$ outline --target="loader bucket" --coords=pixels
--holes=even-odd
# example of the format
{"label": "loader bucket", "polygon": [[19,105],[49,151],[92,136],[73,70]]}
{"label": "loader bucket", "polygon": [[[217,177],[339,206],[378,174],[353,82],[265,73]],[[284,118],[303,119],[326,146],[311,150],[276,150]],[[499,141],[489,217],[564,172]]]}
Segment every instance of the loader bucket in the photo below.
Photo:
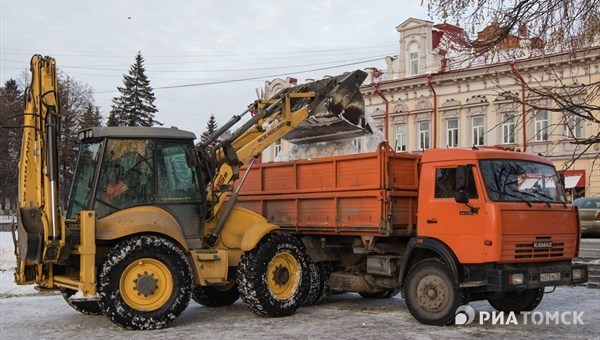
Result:
{"label": "loader bucket", "polygon": [[283,93],[315,92],[317,97],[308,99],[299,99],[292,103],[292,109],[298,109],[305,105],[309,104],[309,117],[284,137],[287,141],[297,144],[312,143],[358,137],[372,132],[371,127],[366,123],[363,97],[360,91],[360,87],[367,75],[364,71],[357,70],[350,73],[309,83],[286,89]]}

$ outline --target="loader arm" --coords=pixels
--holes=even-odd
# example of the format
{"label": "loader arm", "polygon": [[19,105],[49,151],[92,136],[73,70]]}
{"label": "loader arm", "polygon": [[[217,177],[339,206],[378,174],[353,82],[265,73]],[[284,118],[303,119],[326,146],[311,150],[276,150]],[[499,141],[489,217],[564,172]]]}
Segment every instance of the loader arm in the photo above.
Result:
{"label": "loader arm", "polygon": [[[255,102],[253,109],[255,115],[232,134],[228,139],[215,143],[211,150],[212,160],[218,167],[212,182],[212,189],[208,194],[208,200],[212,205],[212,214],[216,215],[223,209],[220,220],[209,238],[209,243],[214,243],[237,199],[237,189],[231,196],[228,203],[224,206],[227,195],[232,191],[233,182],[239,178],[239,168],[260,155],[266,148],[280,139],[292,137],[291,141],[301,143],[339,139],[362,135],[371,131],[364,117],[364,101],[360,91],[360,86],[366,77],[366,72],[357,70],[351,73],[286,89],[268,100]],[[216,137],[211,135],[213,143],[218,137],[218,132]],[[238,184],[238,189],[243,184],[243,180]]]}
{"label": "loader arm", "polygon": [[53,58],[34,55],[31,60],[31,83],[27,91],[24,115],[22,148],[19,162],[18,221],[18,270],[15,277],[19,284],[34,280],[32,273],[25,274],[25,266],[32,264],[55,263],[65,242],[65,224],[59,213],[58,158],[57,137],[59,118],[58,87],[55,62]]}

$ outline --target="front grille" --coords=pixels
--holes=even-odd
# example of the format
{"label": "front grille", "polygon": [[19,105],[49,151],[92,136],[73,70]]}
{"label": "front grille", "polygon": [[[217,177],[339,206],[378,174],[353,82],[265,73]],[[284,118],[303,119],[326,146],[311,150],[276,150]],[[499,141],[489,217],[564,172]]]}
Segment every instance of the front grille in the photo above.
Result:
{"label": "front grille", "polygon": [[517,243],[515,246],[515,259],[526,259],[537,258],[556,257],[560,257],[564,256],[564,242],[553,242],[551,247],[536,248],[535,245],[536,242],[552,242],[550,237],[545,238],[537,237],[534,242],[522,243]]}
{"label": "front grille", "polygon": [[[574,236],[568,235],[544,236],[524,235],[505,235],[503,241],[501,261],[505,262],[516,261],[527,261],[545,259],[551,260],[565,257],[569,258],[574,257],[576,244]],[[535,243],[547,243],[551,241],[551,246],[547,247],[535,247]]]}

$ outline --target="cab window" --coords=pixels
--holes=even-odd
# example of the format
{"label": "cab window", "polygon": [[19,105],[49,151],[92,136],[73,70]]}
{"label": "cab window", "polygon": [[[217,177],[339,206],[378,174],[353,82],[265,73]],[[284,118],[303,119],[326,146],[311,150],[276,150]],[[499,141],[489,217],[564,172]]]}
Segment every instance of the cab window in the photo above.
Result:
{"label": "cab window", "polygon": [[159,143],[157,155],[158,195],[160,200],[164,202],[174,202],[197,201],[201,199],[200,184],[199,186],[198,175],[195,165],[190,162],[191,155],[193,151],[191,146],[187,144],[175,143],[165,143]]}
{"label": "cab window", "polygon": [[[437,168],[436,172],[435,193],[434,198],[455,198],[455,188],[456,168]],[[474,199],[478,198],[474,177],[472,171],[470,171],[468,181],[468,188],[467,192],[469,199]]]}
{"label": "cab window", "polygon": [[94,208],[99,218],[122,209],[138,205],[151,204],[154,190],[152,176],[153,170],[152,141],[140,140],[110,139],[107,143],[101,167]]}

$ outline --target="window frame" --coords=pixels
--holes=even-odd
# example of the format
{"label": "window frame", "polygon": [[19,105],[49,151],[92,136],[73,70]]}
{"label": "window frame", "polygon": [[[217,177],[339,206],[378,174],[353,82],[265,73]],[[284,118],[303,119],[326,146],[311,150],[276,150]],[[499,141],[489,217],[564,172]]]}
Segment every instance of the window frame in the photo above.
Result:
{"label": "window frame", "polygon": [[[549,112],[545,110],[540,111],[536,112],[535,121],[535,140],[539,142],[544,142],[549,140]],[[541,118],[539,117],[541,113],[545,113],[545,118]]]}
{"label": "window frame", "polygon": [[419,73],[419,52],[418,50],[416,51],[410,51],[409,54],[410,75],[418,75]]}
{"label": "window frame", "polygon": [[[479,116],[475,116],[471,118],[471,124],[472,128],[471,130],[472,134],[471,138],[472,144],[472,146],[480,146],[485,145],[485,116],[481,115]],[[481,119],[481,125],[475,125],[475,120],[477,119]],[[474,143],[477,141],[481,140],[481,143]]]}
{"label": "window frame", "polygon": [[[417,121],[418,129],[418,144],[419,150],[425,150],[430,149],[431,145],[431,125],[430,121],[419,121],[418,123]],[[427,128],[426,130],[422,130],[422,128],[423,124],[427,124]],[[425,144],[427,145],[422,145]]]}
{"label": "window frame", "polygon": [[[408,127],[407,124],[403,123],[404,124],[400,124],[396,125],[396,136],[395,151],[398,152],[404,152],[408,151],[407,148]],[[404,130],[403,132],[399,132],[399,128],[403,128]]]}
{"label": "window frame", "polygon": [[506,114],[506,113],[502,115],[507,117],[503,120],[501,125],[502,133],[502,144],[516,144],[515,131],[516,122],[514,114]]}
{"label": "window frame", "polygon": [[[446,140],[447,147],[451,148],[455,148],[458,147],[459,143],[459,127],[460,123],[458,118],[449,118],[451,119],[447,119],[446,126],[447,131],[446,135],[447,141]],[[450,124],[451,120],[456,122],[456,127],[450,128]]]}

